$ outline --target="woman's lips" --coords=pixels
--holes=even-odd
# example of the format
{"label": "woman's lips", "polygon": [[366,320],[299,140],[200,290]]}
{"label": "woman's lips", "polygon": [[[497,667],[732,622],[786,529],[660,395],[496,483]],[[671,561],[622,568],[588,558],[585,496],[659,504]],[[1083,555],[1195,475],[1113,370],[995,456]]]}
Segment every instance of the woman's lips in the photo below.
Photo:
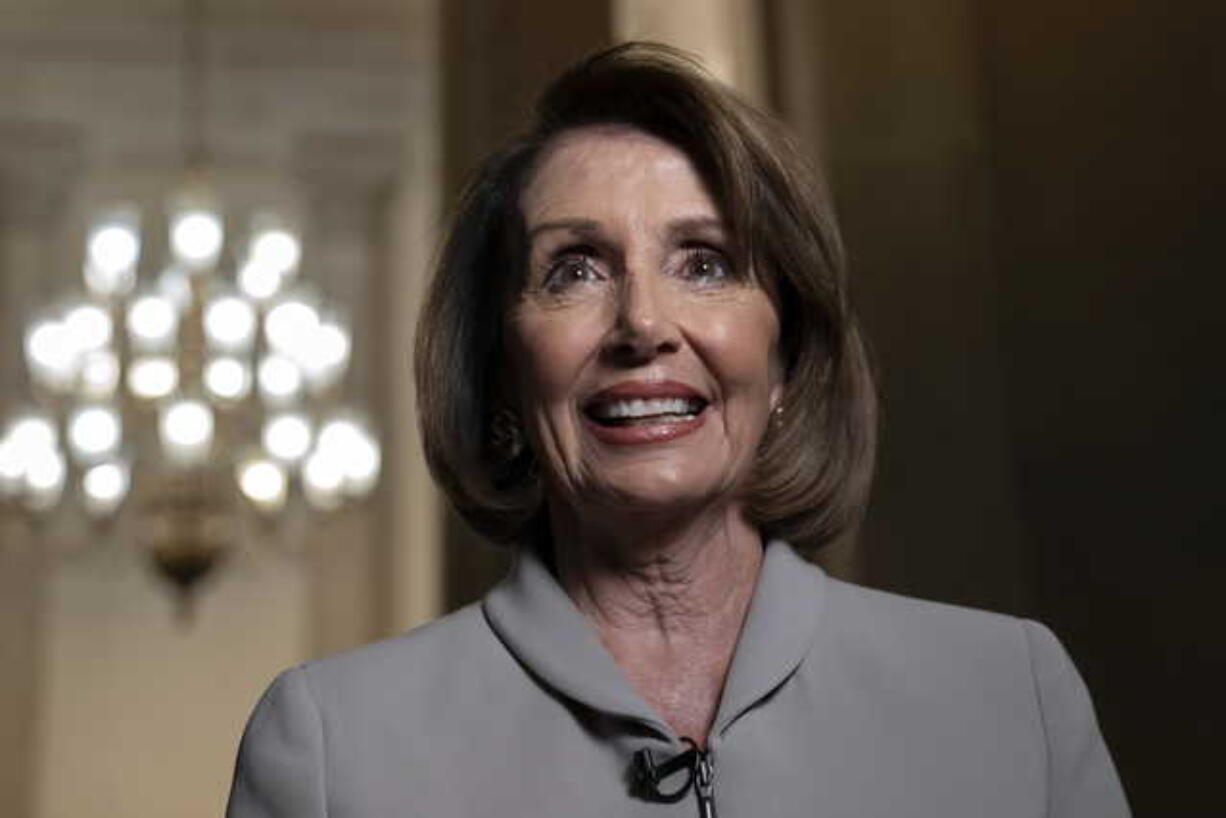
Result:
{"label": "woman's lips", "polygon": [[585,402],[582,413],[586,426],[597,439],[612,445],[638,445],[670,441],[694,432],[704,423],[708,401],[696,390],[685,384],[673,381],[629,381],[616,384],[593,395]]}
{"label": "woman's lips", "polygon": [[584,413],[583,419],[584,423],[594,437],[605,443],[613,445],[636,445],[656,443],[674,440],[694,432],[704,423],[707,412],[705,408],[696,414],[681,416],[660,416],[638,420],[624,425],[610,425],[601,423]]}

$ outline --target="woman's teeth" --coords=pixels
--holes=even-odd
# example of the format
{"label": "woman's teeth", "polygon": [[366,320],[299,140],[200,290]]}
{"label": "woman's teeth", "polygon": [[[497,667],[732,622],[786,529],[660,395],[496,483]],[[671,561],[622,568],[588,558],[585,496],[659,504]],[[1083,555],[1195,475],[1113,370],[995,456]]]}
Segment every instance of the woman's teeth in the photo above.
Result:
{"label": "woman's teeth", "polygon": [[694,398],[654,398],[652,399],[630,399],[599,403],[589,408],[589,413],[594,419],[604,422],[632,422],[648,418],[665,420],[682,419],[696,414],[702,410],[704,401]]}

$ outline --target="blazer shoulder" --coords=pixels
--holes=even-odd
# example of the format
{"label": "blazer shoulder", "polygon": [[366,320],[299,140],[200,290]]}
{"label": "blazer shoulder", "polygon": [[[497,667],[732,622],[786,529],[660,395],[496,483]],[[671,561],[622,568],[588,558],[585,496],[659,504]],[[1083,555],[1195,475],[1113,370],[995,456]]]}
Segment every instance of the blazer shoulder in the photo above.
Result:
{"label": "blazer shoulder", "polygon": [[1024,620],[1012,615],[981,609],[912,597],[860,585],[826,576],[827,592],[832,603],[841,612],[866,618],[876,625],[893,624],[900,627],[911,625],[926,627],[938,625],[991,631],[1003,627],[1016,629]]}
{"label": "blazer shoulder", "polygon": [[390,691],[407,691],[442,684],[455,677],[461,668],[478,667],[495,655],[493,638],[477,604],[472,604],[402,634],[365,645],[334,655],[308,661],[297,667],[313,695],[326,706],[328,700],[342,697],[351,701],[368,695],[375,698],[385,698]]}
{"label": "blazer shoulder", "polygon": [[1037,623],[1006,614],[914,598],[829,579],[823,625],[827,635],[843,649],[860,657],[914,671],[925,669],[942,674],[955,671],[980,679],[1006,674],[1028,677],[1032,660],[1031,649],[1035,631],[1050,635],[1049,631]]}
{"label": "blazer shoulder", "polygon": [[980,760],[1003,756],[1013,776],[1028,764],[1041,784],[1048,818],[1070,818],[1088,815],[1126,818],[1129,814],[1123,791],[1100,731],[1089,693],[1070,656],[1050,629],[1037,622],[1008,615],[906,597],[830,579],[827,583],[819,638],[822,650],[814,651],[811,673],[822,673],[872,702],[875,711],[891,713],[890,730],[897,739],[906,725],[926,725],[925,736],[939,735],[946,725],[957,725],[957,747],[975,747]]}

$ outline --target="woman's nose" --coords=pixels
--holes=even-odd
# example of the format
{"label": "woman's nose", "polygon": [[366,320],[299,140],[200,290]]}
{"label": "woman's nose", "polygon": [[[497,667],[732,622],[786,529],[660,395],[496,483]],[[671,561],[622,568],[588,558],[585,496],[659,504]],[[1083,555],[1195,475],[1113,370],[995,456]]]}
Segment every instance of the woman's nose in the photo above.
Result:
{"label": "woman's nose", "polygon": [[680,347],[680,334],[673,308],[658,277],[640,269],[629,270],[621,277],[617,291],[616,317],[607,340],[605,351],[614,361],[623,365],[650,361],[659,355],[677,351]]}

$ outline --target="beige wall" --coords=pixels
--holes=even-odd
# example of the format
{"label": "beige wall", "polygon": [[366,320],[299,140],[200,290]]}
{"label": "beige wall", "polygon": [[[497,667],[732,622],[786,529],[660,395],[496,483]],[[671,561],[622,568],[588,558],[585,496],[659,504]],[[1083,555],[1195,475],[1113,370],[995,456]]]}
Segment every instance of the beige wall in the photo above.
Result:
{"label": "beige wall", "polygon": [[764,68],[762,32],[762,0],[671,0],[665,3],[654,0],[614,0],[611,5],[613,35],[618,40],[645,40],[663,42],[697,55],[712,74],[738,90],[745,97],[758,103],[766,102],[767,80]]}
{"label": "beige wall", "polygon": [[416,396],[412,360],[416,323],[439,239],[443,193],[441,45],[439,11],[432,2],[420,8],[416,23],[425,31],[414,42],[418,61],[415,124],[406,131],[401,169],[387,198],[380,247],[382,263],[378,294],[381,304],[374,309],[377,342],[382,350],[383,392],[387,413],[384,428],[387,451],[385,541],[382,579],[386,584],[386,605],[381,625],[385,635],[427,622],[444,610],[443,508],[441,499],[425,466],[416,423]]}
{"label": "beige wall", "polygon": [[243,714],[276,671],[305,657],[310,640],[305,610],[310,583],[301,566],[268,554],[244,553],[199,601],[193,622],[178,622],[167,592],[128,549],[112,547],[56,564],[46,584],[38,665],[39,692],[35,762],[34,817],[179,815],[208,818],[218,815],[226,795]]}
{"label": "beige wall", "polygon": [[0,518],[0,797],[17,818],[30,817],[34,791],[32,784],[38,768],[36,736],[40,689],[40,644],[43,581],[36,553],[25,546],[26,536],[18,520]]}

